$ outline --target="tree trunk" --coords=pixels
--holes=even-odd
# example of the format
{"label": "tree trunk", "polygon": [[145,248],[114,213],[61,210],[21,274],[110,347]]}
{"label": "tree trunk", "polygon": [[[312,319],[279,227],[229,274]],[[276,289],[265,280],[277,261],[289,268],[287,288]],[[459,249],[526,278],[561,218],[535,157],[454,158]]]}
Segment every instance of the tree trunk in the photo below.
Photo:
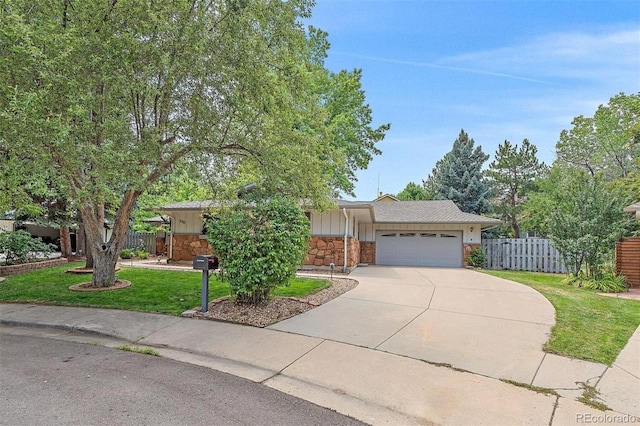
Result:
{"label": "tree trunk", "polygon": [[88,242],[88,237],[86,233],[86,229],[83,225],[82,229],[83,247],[84,254],[86,255],[85,269],[93,269],[94,267],[94,259],[93,252],[87,247],[89,247]]}
{"label": "tree trunk", "polygon": [[[115,252],[109,248],[105,243],[96,248],[92,246],[93,258],[93,268],[92,285],[96,287],[108,287],[113,285],[115,281],[115,269],[117,261],[117,254],[114,255]],[[103,247],[107,247],[107,249],[103,251]]]}
{"label": "tree trunk", "polygon": [[77,229],[76,234],[76,256],[86,256],[86,238],[84,225],[80,222]]}
{"label": "tree trunk", "polygon": [[520,239],[520,227],[514,217],[511,222],[511,226],[513,230],[514,234],[514,238],[518,239],[519,237]]}
{"label": "tree trunk", "polygon": [[68,227],[60,227],[60,243],[61,253],[63,257],[68,257],[72,255],[71,244],[71,237],[70,232]]}
{"label": "tree trunk", "polygon": [[100,204],[95,206],[88,205],[80,210],[85,228],[87,239],[87,255],[90,251],[93,258],[93,264],[92,287],[108,287],[113,285],[115,281],[115,268],[120,250],[124,243],[129,223],[129,216],[138,197],[141,192],[129,190],[125,193],[116,215],[111,236],[108,241],[104,241],[104,205]]}

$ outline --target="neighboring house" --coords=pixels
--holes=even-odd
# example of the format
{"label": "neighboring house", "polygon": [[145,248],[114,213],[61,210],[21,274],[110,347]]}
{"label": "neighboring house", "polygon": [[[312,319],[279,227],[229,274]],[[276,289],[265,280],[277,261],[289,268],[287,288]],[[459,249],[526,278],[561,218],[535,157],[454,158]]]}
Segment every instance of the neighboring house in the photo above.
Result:
{"label": "neighboring house", "polygon": [[[384,195],[371,202],[335,200],[337,208],[323,212],[307,211],[311,224],[311,239],[309,251],[303,266],[314,268],[327,268],[333,263],[338,269],[351,269],[362,263],[386,265],[461,267],[466,264],[466,257],[473,248],[481,246],[481,230],[502,224],[499,220],[461,212],[453,202],[448,200],[428,201],[398,201],[395,197]],[[162,206],[160,211],[172,218],[168,254],[171,260],[191,260],[196,255],[210,254],[211,250],[203,230],[203,212],[213,204],[209,201],[179,203]]]}
{"label": "neighboring house", "polygon": [[14,229],[14,220],[0,220],[0,232],[12,232]]}
{"label": "neighboring house", "polygon": [[624,212],[635,212],[637,219],[640,220],[640,201],[624,208]]}

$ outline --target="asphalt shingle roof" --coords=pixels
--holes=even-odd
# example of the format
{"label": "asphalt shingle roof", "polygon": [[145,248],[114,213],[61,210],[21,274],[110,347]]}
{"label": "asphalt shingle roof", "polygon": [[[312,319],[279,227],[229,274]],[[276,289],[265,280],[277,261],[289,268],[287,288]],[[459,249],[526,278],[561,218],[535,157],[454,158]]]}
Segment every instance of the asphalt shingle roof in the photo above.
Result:
{"label": "asphalt shingle roof", "polygon": [[[498,225],[502,223],[500,220],[463,212],[450,200],[411,201],[375,202],[365,202],[342,200],[335,200],[339,208],[354,209],[358,208],[373,209],[373,223],[461,223],[471,223],[491,225]],[[191,201],[169,204],[161,206],[160,211],[190,210],[202,210],[213,206],[214,202],[210,200]]]}
{"label": "asphalt shingle roof", "polygon": [[182,210],[199,210],[207,208],[213,205],[213,200],[205,200],[203,201],[189,201],[181,202],[170,204],[163,205],[157,210],[161,211]]}
{"label": "asphalt shingle roof", "polygon": [[374,211],[374,223],[472,223],[498,225],[502,223],[500,220],[463,212],[450,200],[432,200],[430,201],[409,201],[387,202],[377,202],[371,203]]}

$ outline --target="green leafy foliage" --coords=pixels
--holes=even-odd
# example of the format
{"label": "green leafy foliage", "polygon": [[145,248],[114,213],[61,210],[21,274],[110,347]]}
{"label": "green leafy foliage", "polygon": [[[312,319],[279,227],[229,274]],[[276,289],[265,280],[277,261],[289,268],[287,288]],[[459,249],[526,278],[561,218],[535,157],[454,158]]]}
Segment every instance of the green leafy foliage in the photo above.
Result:
{"label": "green leafy foliage", "polygon": [[142,260],[145,260],[149,258],[149,253],[143,250],[135,250],[133,254],[138,258]]}
{"label": "green leafy foliage", "polygon": [[537,147],[524,138],[521,148],[517,145],[513,145],[507,140],[498,146],[494,161],[489,165],[489,169],[486,174],[490,181],[494,198],[493,205],[494,212],[500,215],[502,219],[511,226],[513,233],[513,238],[520,238],[520,220],[524,203],[528,195],[536,186],[536,180],[543,176],[546,166],[537,159]]}
{"label": "green leafy foliage", "polygon": [[482,248],[478,247],[472,249],[467,258],[469,265],[478,268],[482,268],[486,266],[487,262],[487,257]]}
{"label": "green leafy foliage", "polygon": [[329,170],[331,174],[330,178],[331,186],[336,190],[352,195],[356,178],[355,174],[357,170],[366,169],[373,156],[382,153],[375,145],[384,139],[386,131],[390,128],[389,124],[382,125],[376,128],[372,127],[372,110],[366,103],[366,97],[361,85],[362,70],[356,69],[350,72],[344,70],[337,73],[330,73],[322,69],[315,84],[319,91],[318,95],[327,115],[326,123],[329,136],[326,150],[340,152],[344,154],[338,157],[327,152],[327,158],[333,158],[335,162]]}
{"label": "green leafy foliage", "polygon": [[640,171],[640,164],[638,160],[640,153],[640,93],[628,95],[621,93],[610,99],[606,105],[600,105],[593,117],[578,116],[573,120],[571,129],[562,131],[556,147],[557,156],[560,161],[588,172],[592,175],[600,172],[609,180],[629,177],[630,173]]}
{"label": "green leafy foliage", "polygon": [[209,241],[220,260],[221,278],[228,283],[237,303],[257,305],[266,301],[275,287],[287,283],[295,274],[296,270],[306,255],[310,234],[309,222],[303,211],[293,202],[278,197],[254,202],[241,202],[228,210],[216,212],[206,225],[209,235]]}
{"label": "green leafy foliage", "polygon": [[0,232],[0,254],[4,255],[6,264],[22,263],[30,261],[52,252],[54,246],[43,242],[40,238],[33,238],[27,231],[21,230],[10,232]]}
{"label": "green leafy foliage", "polygon": [[[3,48],[0,57],[0,140],[2,191],[6,177],[9,189],[22,188],[24,170],[44,171],[49,173],[25,173],[34,189],[16,190],[0,197],[0,206],[43,192],[52,184],[52,193],[78,210],[86,230],[87,248],[94,260],[93,286],[110,286],[114,280],[115,266],[137,199],[171,169],[193,161],[216,165],[216,170],[252,170],[258,177],[281,185],[288,193],[314,201],[326,199],[332,192],[326,176],[332,164],[339,163],[347,150],[327,149],[326,113],[316,92],[309,88],[316,64],[311,56],[325,53],[315,51],[300,20],[310,16],[311,0],[271,1],[266,0],[141,2],[129,0],[113,2],[34,2],[26,0],[6,0],[0,7],[0,44]],[[114,218],[112,237],[103,241],[105,214]]]}
{"label": "green leafy foliage", "polygon": [[132,249],[125,249],[121,250],[119,255],[121,259],[132,259],[134,255],[134,254]]}
{"label": "green leafy foliage", "polygon": [[431,200],[433,199],[433,194],[430,194],[424,186],[425,185],[419,185],[413,182],[409,182],[405,188],[395,196],[400,200],[405,201]]}
{"label": "green leafy foliage", "polygon": [[619,293],[627,291],[628,287],[626,277],[620,275],[616,275],[612,264],[600,265],[600,270],[596,273],[586,274],[581,271],[577,273],[569,275],[563,282],[565,284],[606,293]]}
{"label": "green leafy foliage", "polygon": [[453,144],[452,150],[437,162],[430,175],[424,183],[426,190],[435,194],[435,199],[444,199],[451,200],[464,212],[478,214],[488,213],[491,208],[489,201],[491,191],[488,183],[484,178],[482,168],[484,163],[488,160],[489,156],[485,154],[480,146],[474,148],[475,141],[462,129],[460,134]]}
{"label": "green leafy foliage", "polygon": [[586,277],[598,279],[603,264],[610,261],[617,240],[639,226],[636,220],[622,212],[623,208],[630,203],[628,198],[616,191],[612,191],[602,174],[591,175],[585,171],[554,165],[548,178],[540,181],[540,191],[532,195],[527,207],[531,222],[545,234],[549,235],[555,247],[561,252],[570,273],[574,274],[583,273]]}

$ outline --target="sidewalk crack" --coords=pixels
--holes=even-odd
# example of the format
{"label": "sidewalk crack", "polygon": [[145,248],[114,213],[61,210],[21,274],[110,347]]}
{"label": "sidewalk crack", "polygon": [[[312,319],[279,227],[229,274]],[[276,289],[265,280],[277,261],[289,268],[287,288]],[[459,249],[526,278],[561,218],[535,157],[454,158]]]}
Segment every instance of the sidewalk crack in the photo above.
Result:
{"label": "sidewalk crack", "polygon": [[546,357],[547,353],[545,351],[543,357],[534,374],[531,382],[530,385],[533,385],[534,382]]}
{"label": "sidewalk crack", "polygon": [[323,338],[320,342],[305,352],[288,364],[274,374],[268,378],[259,383],[263,384],[267,381],[270,380],[275,377],[282,374],[282,372],[297,362],[311,352],[317,348],[323,343],[327,340]]}

